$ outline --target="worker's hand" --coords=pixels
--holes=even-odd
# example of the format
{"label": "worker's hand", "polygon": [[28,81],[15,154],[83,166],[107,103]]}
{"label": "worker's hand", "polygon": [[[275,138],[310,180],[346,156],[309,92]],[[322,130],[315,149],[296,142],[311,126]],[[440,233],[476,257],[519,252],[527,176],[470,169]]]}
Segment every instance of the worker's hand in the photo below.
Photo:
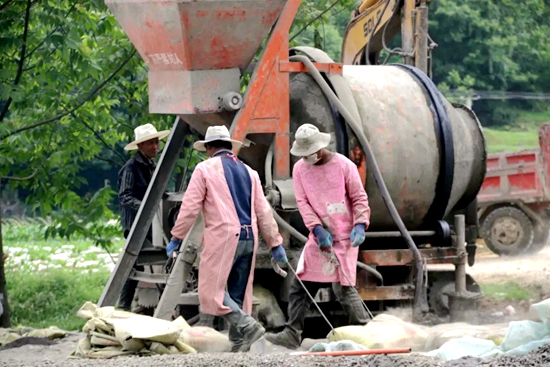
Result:
{"label": "worker's hand", "polygon": [[279,245],[279,246],[272,248],[271,251],[272,256],[275,261],[280,264],[284,264],[288,262],[285,249],[282,245]]}
{"label": "worker's hand", "polygon": [[317,225],[314,229],[313,231],[317,239],[318,245],[320,250],[323,251],[329,251],[333,244],[333,240],[332,236],[323,226],[319,225]]}
{"label": "worker's hand", "polygon": [[179,248],[182,241],[175,238],[172,238],[167,247],[166,248],[166,252],[169,258],[170,257],[171,257],[173,252]]}
{"label": "worker's hand", "polygon": [[356,224],[353,229],[350,236],[350,240],[352,247],[356,247],[360,245],[364,242],[365,238],[365,224]]}

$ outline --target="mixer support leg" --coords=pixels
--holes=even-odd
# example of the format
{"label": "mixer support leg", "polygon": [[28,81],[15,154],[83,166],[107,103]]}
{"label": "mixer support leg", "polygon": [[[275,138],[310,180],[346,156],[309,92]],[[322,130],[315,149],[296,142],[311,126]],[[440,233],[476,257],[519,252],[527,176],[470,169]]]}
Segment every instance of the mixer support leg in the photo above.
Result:
{"label": "mixer support leg", "polygon": [[469,292],[466,288],[466,263],[467,255],[465,245],[465,215],[455,215],[456,246],[458,259],[455,264],[455,292],[448,295],[449,301],[449,306],[451,317],[451,322],[456,322],[467,321],[472,322],[472,319],[475,319],[476,310],[482,297],[482,293]]}
{"label": "mixer support leg", "polygon": [[148,230],[157,211],[158,206],[177,161],[188,131],[187,124],[179,118],[177,118],[170,134],[144,198],[136,216],[122,252],[114,269],[111,274],[107,284],[104,289],[98,304],[100,307],[109,306],[114,306],[117,301],[124,283],[128,277],[140,252]]}

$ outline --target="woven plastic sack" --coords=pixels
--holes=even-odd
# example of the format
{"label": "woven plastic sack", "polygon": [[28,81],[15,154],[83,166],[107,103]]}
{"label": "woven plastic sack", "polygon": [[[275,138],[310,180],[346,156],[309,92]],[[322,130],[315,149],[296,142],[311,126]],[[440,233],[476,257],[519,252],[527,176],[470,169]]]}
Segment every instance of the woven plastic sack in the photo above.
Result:
{"label": "woven plastic sack", "polygon": [[335,341],[350,340],[362,345],[370,349],[402,348],[409,347],[413,350],[420,350],[423,348],[428,336],[427,332],[421,328],[413,324],[405,322],[396,317],[390,315],[382,314],[377,316],[365,326],[347,326],[334,329],[328,336],[329,341]]}

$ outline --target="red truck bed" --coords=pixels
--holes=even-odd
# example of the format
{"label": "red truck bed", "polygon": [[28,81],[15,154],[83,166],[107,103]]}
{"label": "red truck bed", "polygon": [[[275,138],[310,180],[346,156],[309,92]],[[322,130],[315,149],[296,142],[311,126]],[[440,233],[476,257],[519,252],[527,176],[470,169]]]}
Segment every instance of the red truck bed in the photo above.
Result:
{"label": "red truck bed", "polygon": [[512,153],[498,153],[489,155],[487,161],[487,173],[481,189],[477,197],[479,203],[483,204],[493,203],[499,201],[511,201],[534,202],[547,200],[548,196],[548,191],[545,182],[543,162],[540,149],[533,149]]}
{"label": "red truck bed", "polygon": [[499,153],[489,155],[487,161],[487,172],[481,189],[477,196],[478,204],[478,212],[481,228],[481,234],[488,247],[497,254],[506,255],[515,255],[525,253],[534,253],[541,250],[548,242],[550,234],[550,222],[548,218],[548,210],[550,206],[550,195],[548,186],[550,169],[550,124],[545,124],[539,130],[539,143],[540,149],[533,149],[512,153]]}

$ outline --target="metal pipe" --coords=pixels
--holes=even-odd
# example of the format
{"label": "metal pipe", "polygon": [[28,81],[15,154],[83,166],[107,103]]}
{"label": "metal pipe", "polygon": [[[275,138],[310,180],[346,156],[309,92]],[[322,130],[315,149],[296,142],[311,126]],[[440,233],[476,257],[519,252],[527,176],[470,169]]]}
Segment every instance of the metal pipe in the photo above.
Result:
{"label": "metal pipe", "polygon": [[292,56],[289,61],[295,61],[302,62],[306,67],[325,95],[336,107],[358,138],[366,155],[368,167],[373,173],[377,186],[390,214],[403,236],[413,256],[415,265],[416,274],[416,281],[413,311],[413,316],[419,317],[423,309],[427,308],[426,300],[424,297],[425,293],[423,291],[424,287],[422,257],[398,212],[392,200],[383,178],[370,144],[359,124],[354,118],[332,90],[321,74],[309,59],[304,56]]}
{"label": "metal pipe", "polygon": [[383,276],[374,268],[366,264],[359,261],[357,261],[357,267],[361,269],[365,270],[372,274],[376,277],[381,281],[381,285],[383,286]]}
{"label": "metal pipe", "polygon": [[[366,238],[373,238],[394,237],[402,237],[402,233],[397,231],[389,231],[387,232],[366,232],[365,235]],[[436,235],[436,231],[409,231],[409,234],[413,237],[430,237]]]}
{"label": "metal pipe", "polygon": [[456,244],[457,251],[457,255],[459,258],[459,262],[455,266],[455,290],[457,295],[463,294],[466,290],[466,266],[465,259],[466,261],[465,236],[465,215],[456,215],[455,218]]}
{"label": "metal pipe", "polygon": [[306,237],[288,223],[278,214],[274,208],[272,208],[272,210],[274,218],[279,225],[285,229],[288,230],[289,234],[293,236],[297,239],[305,244],[307,241],[307,237]]}
{"label": "metal pipe", "polygon": [[273,153],[275,142],[273,142],[270,147],[267,153],[265,163],[265,174],[266,186],[271,189],[273,184],[272,175],[272,167]]}
{"label": "metal pipe", "polygon": [[360,350],[342,351],[320,352],[308,352],[299,355],[301,356],[358,356],[362,355],[385,354],[406,354],[411,352],[411,348],[395,348],[391,349],[380,349]]}
{"label": "metal pipe", "polygon": [[426,74],[428,74],[428,9],[426,5],[421,5],[416,9],[415,26],[416,39],[415,48],[415,67],[416,67]]}

